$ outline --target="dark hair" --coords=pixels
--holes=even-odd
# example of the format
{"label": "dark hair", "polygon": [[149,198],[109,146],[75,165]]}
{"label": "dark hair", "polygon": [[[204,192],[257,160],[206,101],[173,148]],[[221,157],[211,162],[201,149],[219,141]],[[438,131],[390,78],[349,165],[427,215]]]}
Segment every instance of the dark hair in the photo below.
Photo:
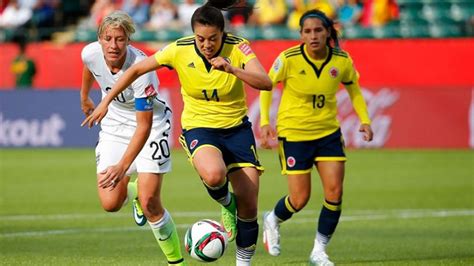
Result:
{"label": "dark hair", "polygon": [[326,44],[332,47],[331,43],[331,39],[332,40],[335,47],[338,48],[339,44],[338,33],[334,26],[334,21],[331,19],[327,17],[325,13],[319,10],[314,9],[312,10],[306,11],[301,17],[299,22],[300,28],[300,32],[302,31],[304,23],[305,20],[309,18],[316,18],[321,20],[324,27],[329,31],[330,31],[330,35],[327,40]]}
{"label": "dark hair", "polygon": [[194,31],[194,27],[196,23],[204,25],[214,26],[218,27],[223,32],[225,27],[225,22],[224,17],[221,10],[225,10],[229,8],[235,4],[239,0],[207,0],[206,4],[196,9],[192,16],[191,21],[192,30]]}

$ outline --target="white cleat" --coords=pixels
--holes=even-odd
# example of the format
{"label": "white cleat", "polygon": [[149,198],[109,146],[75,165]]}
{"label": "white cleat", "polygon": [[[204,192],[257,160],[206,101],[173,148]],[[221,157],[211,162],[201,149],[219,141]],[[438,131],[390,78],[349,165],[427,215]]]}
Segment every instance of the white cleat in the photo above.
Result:
{"label": "white cleat", "polygon": [[318,251],[320,252],[312,252],[309,259],[309,263],[310,265],[321,266],[334,266],[335,264],[329,260],[329,258],[327,254],[323,251]]}
{"label": "white cleat", "polygon": [[264,246],[266,250],[270,255],[275,256],[279,256],[280,254],[280,242],[279,225],[270,222],[267,217],[269,214],[269,212],[265,212],[263,218],[263,240]]}

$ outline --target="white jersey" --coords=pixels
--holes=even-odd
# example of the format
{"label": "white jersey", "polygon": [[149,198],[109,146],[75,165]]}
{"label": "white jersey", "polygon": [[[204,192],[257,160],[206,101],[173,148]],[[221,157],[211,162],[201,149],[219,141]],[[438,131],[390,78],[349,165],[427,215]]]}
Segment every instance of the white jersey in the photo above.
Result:
{"label": "white jersey", "polygon": [[[155,72],[151,71],[141,76],[137,79],[114,99],[109,106],[107,115],[102,119],[101,124],[102,130],[113,134],[117,126],[130,128],[132,135],[137,124],[136,119],[135,98],[146,98],[154,96],[153,101],[153,128],[170,126],[171,114],[171,110],[167,105],[165,101],[161,100],[158,91],[159,82]],[[101,46],[98,42],[93,42],[84,47],[81,54],[82,60],[85,65],[93,75],[101,88],[103,98],[125,71],[133,65],[146,58],[146,55],[138,49],[130,45],[127,48],[126,59],[120,71],[116,73],[112,73],[106,64]]]}

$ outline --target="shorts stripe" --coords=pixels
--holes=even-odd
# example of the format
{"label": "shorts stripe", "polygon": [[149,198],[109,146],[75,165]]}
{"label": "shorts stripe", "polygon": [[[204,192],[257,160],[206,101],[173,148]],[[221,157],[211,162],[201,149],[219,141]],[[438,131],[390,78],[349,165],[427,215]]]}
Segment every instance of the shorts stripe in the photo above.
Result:
{"label": "shorts stripe", "polygon": [[283,141],[281,140],[279,140],[279,145],[280,163],[282,171],[281,170],[282,175],[286,175],[288,171],[287,172],[286,163],[286,158],[283,146]]}
{"label": "shorts stripe", "polygon": [[304,170],[285,170],[285,172],[283,172],[283,171],[282,169],[282,174],[287,175],[295,175],[311,173],[312,169],[311,167],[310,169]]}
{"label": "shorts stripe", "polygon": [[316,156],[315,161],[347,161],[347,158],[345,157],[317,157]]}
{"label": "shorts stripe", "polygon": [[192,154],[191,153],[191,158],[195,157],[194,156],[195,153],[196,155],[196,152],[202,148],[207,147],[215,148],[217,150],[222,154],[222,151],[217,147],[213,145],[209,144],[206,144],[202,145],[196,148]]}
{"label": "shorts stripe", "polygon": [[191,155],[187,146],[185,139],[183,135],[180,135],[179,140],[180,143],[184,149],[188,157],[189,160],[191,157]]}
{"label": "shorts stripe", "polygon": [[227,170],[229,171],[235,168],[255,168],[260,171],[264,171],[264,168],[262,166],[258,166],[254,164],[250,163],[232,163],[227,166]]}

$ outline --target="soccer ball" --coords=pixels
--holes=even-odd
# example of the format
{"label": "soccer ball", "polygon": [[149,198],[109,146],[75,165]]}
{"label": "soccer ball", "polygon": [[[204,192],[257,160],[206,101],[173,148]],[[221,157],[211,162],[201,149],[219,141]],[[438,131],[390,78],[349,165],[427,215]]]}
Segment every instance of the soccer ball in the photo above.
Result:
{"label": "soccer ball", "polygon": [[221,224],[213,220],[207,219],[203,219],[193,224],[186,232],[184,241],[185,243],[185,251],[193,258],[203,262],[211,262],[217,260],[223,255],[228,243],[227,235]]}

